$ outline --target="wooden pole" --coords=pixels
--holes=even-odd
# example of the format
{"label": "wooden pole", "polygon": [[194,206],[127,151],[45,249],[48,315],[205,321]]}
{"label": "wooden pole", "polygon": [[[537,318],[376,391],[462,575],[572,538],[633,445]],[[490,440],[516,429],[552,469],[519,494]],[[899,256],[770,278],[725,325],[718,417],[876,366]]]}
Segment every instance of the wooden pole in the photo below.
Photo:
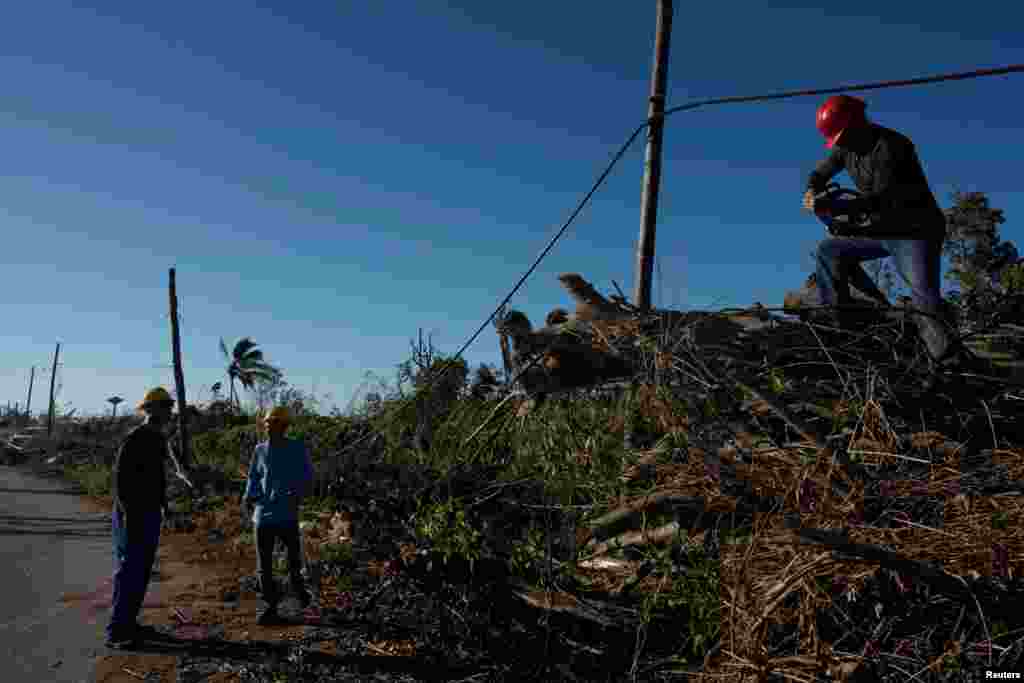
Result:
{"label": "wooden pole", "polygon": [[655,248],[658,196],[660,184],[664,113],[667,85],[668,62],[673,8],[672,0],[658,0],[658,14],[655,43],[655,50],[649,102],[649,121],[641,204],[641,229],[636,256],[634,300],[636,306],[642,310],[650,310],[652,270]]}
{"label": "wooden pole", "polygon": [[178,414],[179,465],[188,469],[191,464],[185,380],[181,360],[176,283],[175,268],[170,268],[169,274],[170,320],[171,324],[173,363],[179,416]]}
{"label": "wooden pole", "polygon": [[25,417],[31,420],[31,402],[34,380],[34,365],[31,369],[30,381],[28,391],[28,395],[27,400]]}
{"label": "wooden pole", "polygon": [[47,433],[48,437],[52,435],[54,419],[54,402],[55,398],[54,393],[55,387],[56,371],[61,343],[57,342],[56,346],[51,375],[48,416]]}

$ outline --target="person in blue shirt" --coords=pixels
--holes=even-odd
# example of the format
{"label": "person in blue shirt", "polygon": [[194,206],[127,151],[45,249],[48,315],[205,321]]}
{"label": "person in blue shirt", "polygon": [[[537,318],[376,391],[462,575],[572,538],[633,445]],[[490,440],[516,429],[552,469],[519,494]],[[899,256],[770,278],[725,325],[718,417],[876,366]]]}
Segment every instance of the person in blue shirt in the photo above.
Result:
{"label": "person in blue shirt", "polygon": [[302,580],[302,560],[298,510],[302,497],[308,494],[314,479],[310,453],[304,443],[284,436],[291,419],[288,408],[276,407],[266,413],[263,423],[269,438],[256,446],[250,464],[246,488],[242,499],[252,511],[258,556],[258,572],[262,597],[267,606],[257,619],[260,625],[272,624],[278,619],[277,606],[280,598],[273,575],[273,553],[276,542],[279,538],[286,547],[292,587],[303,608],[308,607],[312,600]]}

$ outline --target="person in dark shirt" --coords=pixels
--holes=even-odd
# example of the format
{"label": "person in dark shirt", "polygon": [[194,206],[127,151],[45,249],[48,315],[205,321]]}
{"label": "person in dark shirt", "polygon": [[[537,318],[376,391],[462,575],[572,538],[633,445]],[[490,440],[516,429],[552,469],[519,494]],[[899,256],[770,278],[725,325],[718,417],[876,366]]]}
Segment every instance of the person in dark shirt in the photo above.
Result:
{"label": "person in dark shirt", "polygon": [[108,648],[128,648],[132,646],[151,629],[139,625],[136,621],[146,593],[158,547],[163,515],[167,512],[165,462],[169,449],[163,431],[172,418],[173,400],[165,389],[158,387],[148,392],[137,408],[146,415],[145,422],[128,434],[118,452],[113,475],[114,502],[112,520],[115,565],[112,611],[106,630]]}
{"label": "person in dark shirt", "polygon": [[[863,268],[861,262],[892,256],[897,271],[910,289],[913,307],[923,315],[915,315],[915,321],[934,366],[961,359],[941,318],[942,302],[940,291],[941,254],[946,232],[946,220],[930,189],[912,141],[904,135],[868,120],[863,100],[844,95],[829,98],[817,111],[817,126],[831,152],[809,175],[802,207],[820,215],[867,214],[867,225],[849,229],[853,232],[823,240],[817,247],[817,284],[822,305],[837,307],[836,319],[842,328],[856,327],[858,319],[849,289],[850,283],[886,307],[890,303]],[[830,200],[819,197],[833,177],[845,169],[862,196],[851,200]]]}

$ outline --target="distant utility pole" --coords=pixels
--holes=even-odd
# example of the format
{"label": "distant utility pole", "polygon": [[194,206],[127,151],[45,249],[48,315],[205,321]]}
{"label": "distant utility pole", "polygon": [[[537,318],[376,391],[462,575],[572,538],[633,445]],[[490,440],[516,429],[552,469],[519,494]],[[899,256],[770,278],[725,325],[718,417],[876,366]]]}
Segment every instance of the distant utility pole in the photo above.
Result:
{"label": "distant utility pole", "polygon": [[47,431],[47,437],[52,436],[54,417],[54,394],[56,374],[60,347],[59,341],[56,346],[51,375]]}
{"label": "distant utility pole", "polygon": [[31,415],[30,411],[31,407],[31,402],[34,380],[34,372],[35,368],[33,365],[31,369],[29,388],[28,386],[28,393],[25,417],[30,419]]}
{"label": "distant utility pole", "polygon": [[658,12],[655,45],[655,50],[650,92],[648,118],[649,122],[641,203],[641,228],[636,257],[634,304],[643,310],[649,310],[651,303],[652,266],[654,257],[658,200],[661,172],[662,144],[673,5],[672,0],[658,0],[657,5]]}
{"label": "distant utility pole", "polygon": [[191,463],[188,417],[185,383],[181,359],[179,326],[178,317],[178,302],[176,292],[176,271],[172,267],[169,271],[169,284],[170,318],[172,338],[172,349],[178,411],[179,465],[189,467]]}

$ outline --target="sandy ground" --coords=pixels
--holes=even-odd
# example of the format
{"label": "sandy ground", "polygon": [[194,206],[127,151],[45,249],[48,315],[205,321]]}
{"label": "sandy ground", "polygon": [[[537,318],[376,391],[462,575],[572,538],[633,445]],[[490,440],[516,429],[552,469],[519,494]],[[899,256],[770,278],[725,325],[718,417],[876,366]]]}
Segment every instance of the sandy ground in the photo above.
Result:
{"label": "sandy ground", "polygon": [[[52,476],[37,476],[22,467],[0,466],[0,533],[4,562],[0,562],[0,581],[5,599],[0,602],[0,631],[3,635],[1,679],[6,683],[61,683],[135,681],[175,681],[177,655],[148,652],[114,653],[103,647],[103,628],[109,615],[113,563],[110,532],[110,502],[73,495],[71,486]],[[225,626],[227,638],[278,641],[300,636],[306,626],[260,627],[254,624],[260,605],[257,594],[243,593],[232,603],[224,602],[225,592],[237,591],[240,577],[254,573],[255,555],[250,545],[208,541],[209,529],[240,527],[238,509],[214,516],[196,516],[199,527],[192,534],[163,532],[157,572],[150,586],[140,618],[142,623],[177,625],[172,609],[179,606],[198,624]],[[207,680],[231,681],[231,677],[219,676]]]}
{"label": "sandy ground", "polygon": [[[238,506],[229,506],[227,510],[194,516],[197,528],[190,533],[163,531],[159,553],[158,574],[151,583],[139,621],[146,624],[176,626],[178,622],[174,615],[175,608],[184,610],[194,623],[204,626],[218,626],[224,629],[223,638],[238,642],[247,640],[278,642],[299,638],[312,627],[299,625],[261,627],[255,623],[261,604],[256,593],[238,590],[241,577],[254,574],[256,565],[255,550],[251,544],[234,541],[243,524]],[[176,677],[178,655],[161,652],[161,647],[144,645],[141,652],[106,652],[96,661],[95,680],[99,683],[127,683],[141,680],[173,682]],[[92,601],[94,605],[83,604],[83,609],[96,611],[109,603],[109,592],[101,590],[82,602]],[[202,680],[219,683],[240,680],[232,674],[218,674]],[[335,600],[336,594],[328,584],[322,592],[322,600]],[[106,501],[87,501],[99,509],[106,506]],[[325,644],[322,651],[333,654],[331,646]],[[210,534],[214,529],[217,536],[211,541]],[[227,540],[219,540],[221,532]]]}

